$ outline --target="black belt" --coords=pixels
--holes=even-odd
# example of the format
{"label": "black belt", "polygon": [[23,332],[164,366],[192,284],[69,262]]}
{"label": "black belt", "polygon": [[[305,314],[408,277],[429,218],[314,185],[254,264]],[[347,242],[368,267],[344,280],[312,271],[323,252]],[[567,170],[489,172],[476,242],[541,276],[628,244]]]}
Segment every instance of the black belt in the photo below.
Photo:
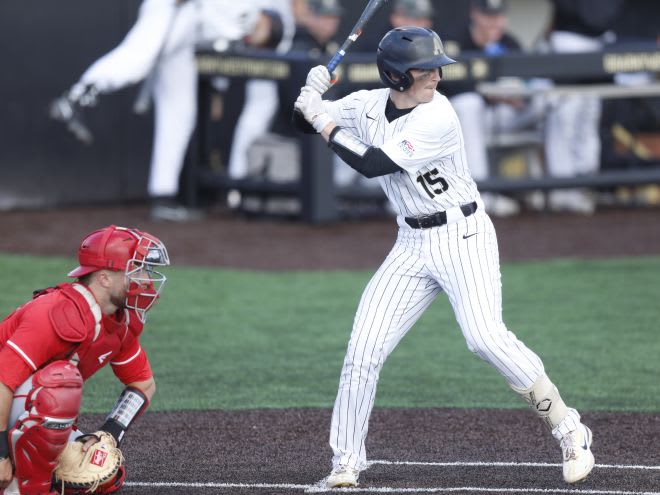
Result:
{"label": "black belt", "polygon": [[[405,222],[411,227],[415,229],[423,229],[445,225],[447,222],[447,214],[445,210],[431,214],[417,217],[405,217]],[[477,205],[476,201],[468,204],[461,205],[460,208],[464,216],[469,217],[477,211]]]}

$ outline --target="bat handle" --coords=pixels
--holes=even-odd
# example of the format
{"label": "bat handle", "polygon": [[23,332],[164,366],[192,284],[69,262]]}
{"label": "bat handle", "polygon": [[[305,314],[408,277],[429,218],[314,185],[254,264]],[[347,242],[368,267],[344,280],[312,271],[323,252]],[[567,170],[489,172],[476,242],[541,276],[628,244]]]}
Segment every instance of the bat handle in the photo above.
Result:
{"label": "bat handle", "polygon": [[326,67],[331,75],[344,57],[345,53],[342,49],[335,54]]}

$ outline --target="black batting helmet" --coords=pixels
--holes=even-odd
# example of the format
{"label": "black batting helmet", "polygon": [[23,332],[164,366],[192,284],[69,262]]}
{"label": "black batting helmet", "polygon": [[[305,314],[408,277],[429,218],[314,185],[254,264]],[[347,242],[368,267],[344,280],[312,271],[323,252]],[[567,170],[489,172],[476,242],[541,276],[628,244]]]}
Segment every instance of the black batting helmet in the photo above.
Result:
{"label": "black batting helmet", "polygon": [[377,65],[381,79],[386,86],[401,92],[409,88],[415,82],[408,70],[413,69],[434,69],[456,62],[445,54],[441,39],[433,30],[419,27],[402,27],[390,30],[380,41],[377,52]]}

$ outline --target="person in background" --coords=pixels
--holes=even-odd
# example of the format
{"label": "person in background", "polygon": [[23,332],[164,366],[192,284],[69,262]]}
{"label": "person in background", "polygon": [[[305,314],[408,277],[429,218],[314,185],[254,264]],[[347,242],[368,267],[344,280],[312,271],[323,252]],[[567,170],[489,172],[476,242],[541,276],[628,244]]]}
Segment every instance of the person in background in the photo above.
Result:
{"label": "person in background", "polygon": [[389,19],[392,28],[408,26],[420,27],[429,29],[433,28],[433,20],[434,10],[430,0],[397,0],[394,4]]}
{"label": "person in background", "polygon": [[[449,97],[462,125],[466,146],[469,167],[475,180],[479,181],[489,178],[491,171],[488,154],[488,144],[490,139],[499,132],[519,131],[533,126],[539,121],[542,110],[541,102],[533,100],[529,101],[519,98],[500,98],[486,97],[477,92],[474,82],[454,82],[442,87],[442,92]],[[507,13],[508,5],[506,0],[470,0],[469,24],[451,41],[461,54],[477,54],[481,56],[493,57],[522,52],[521,45],[517,39],[507,32],[508,18]],[[521,206],[513,199],[502,195],[484,192],[482,196],[487,211],[494,216],[510,216],[518,213]]]}
{"label": "person in background", "polygon": [[[569,95],[550,99],[546,127],[546,166],[549,174],[558,177],[571,177],[596,173],[600,165],[601,141],[599,131],[601,112],[601,101],[597,96],[577,95]],[[621,14],[625,0],[610,0],[606,2],[591,0],[553,0],[554,11],[552,25],[547,41],[549,50],[556,53],[573,53],[599,51],[607,43],[614,41],[614,36],[610,29],[616,18]],[[549,205],[551,210],[591,214],[595,209],[595,201],[591,194],[583,189],[561,189],[550,192]],[[575,82],[591,82],[585,80]]]}
{"label": "person in background", "polygon": [[[228,167],[228,176],[233,179],[244,179],[248,173],[248,150],[255,140],[267,132],[279,106],[279,98],[277,84],[274,80],[260,79],[252,79],[246,82],[245,95],[245,102],[236,126],[230,152]],[[267,6],[277,12],[282,21],[282,38],[275,50],[278,54],[286,53],[291,47],[295,29],[291,0],[270,0]]]}
{"label": "person in background", "polygon": [[179,181],[189,141],[196,123],[197,103],[197,74],[195,62],[195,48],[198,43],[222,42],[224,46],[239,42],[254,46],[270,47],[279,40],[272,39],[270,26],[278,22],[274,12],[261,7],[261,0],[234,2],[227,0],[144,0],[141,4],[136,22],[118,46],[92,64],[73,86],[51,104],[51,117],[66,123],[81,140],[89,142],[92,136],[79,119],[82,108],[95,106],[100,96],[143,81],[135,109],[138,113],[145,112],[153,99],[155,125],[153,146],[148,184],[148,194],[152,204],[153,219],[179,221],[191,219],[191,212],[178,203]]}
{"label": "person in background", "polygon": [[343,10],[338,0],[301,0],[294,7],[294,14],[296,21],[296,29],[291,50],[307,52],[311,57],[318,58],[325,56],[332,57],[339,47],[335,37],[339,27]]}

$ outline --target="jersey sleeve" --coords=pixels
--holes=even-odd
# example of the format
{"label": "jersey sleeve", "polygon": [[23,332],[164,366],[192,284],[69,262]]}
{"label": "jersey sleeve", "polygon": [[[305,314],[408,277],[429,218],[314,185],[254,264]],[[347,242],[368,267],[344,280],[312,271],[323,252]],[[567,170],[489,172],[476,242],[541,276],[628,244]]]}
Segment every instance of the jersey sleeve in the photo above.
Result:
{"label": "jersey sleeve", "polygon": [[[381,146],[382,151],[395,163],[406,171],[414,174],[433,161],[440,159],[453,153],[459,148],[461,137],[456,116],[453,111],[447,115],[437,114],[427,111],[419,117],[408,122],[404,128]],[[439,109],[435,106],[431,108]]]}
{"label": "jersey sleeve", "polygon": [[49,318],[47,306],[43,306],[24,312],[20,322],[15,331],[5,345],[16,353],[30,368],[33,372],[55,357],[64,355],[73,349],[74,345],[64,340],[58,335]]}
{"label": "jersey sleeve", "polygon": [[34,371],[22,358],[8,347],[3,347],[0,351],[0,382],[5,385],[13,391],[27,379]]}
{"label": "jersey sleeve", "polygon": [[146,353],[135,336],[129,335],[122,346],[119,353],[113,357],[110,363],[116,377],[124,384],[140,381],[144,381],[152,377],[153,373]]}
{"label": "jersey sleeve", "polygon": [[356,109],[360,107],[360,101],[367,96],[368,91],[362,90],[350,94],[345,97],[335,101],[324,100],[323,103],[326,111],[337,125],[343,128],[350,130],[354,135],[359,135],[357,127],[358,121],[356,113]]}

